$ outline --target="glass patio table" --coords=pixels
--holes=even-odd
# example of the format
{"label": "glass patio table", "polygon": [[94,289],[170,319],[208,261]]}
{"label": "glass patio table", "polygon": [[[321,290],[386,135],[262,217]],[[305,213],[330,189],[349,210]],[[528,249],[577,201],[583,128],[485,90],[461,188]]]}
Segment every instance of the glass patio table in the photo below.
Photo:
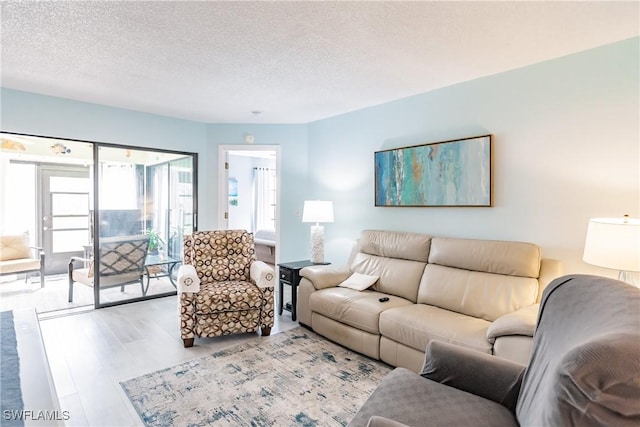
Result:
{"label": "glass patio table", "polygon": [[147,255],[144,267],[147,278],[144,294],[146,294],[149,288],[151,277],[157,278],[168,277],[172,286],[177,289],[177,287],[173,275],[173,271],[177,265],[182,262],[180,259],[174,258],[164,255]]}

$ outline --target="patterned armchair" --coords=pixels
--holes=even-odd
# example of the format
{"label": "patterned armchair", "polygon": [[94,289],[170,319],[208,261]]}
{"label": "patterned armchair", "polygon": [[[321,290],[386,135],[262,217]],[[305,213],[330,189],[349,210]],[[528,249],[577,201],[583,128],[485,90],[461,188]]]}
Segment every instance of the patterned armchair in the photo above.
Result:
{"label": "patterned armchair", "polygon": [[256,260],[253,234],[243,230],[217,230],[197,232],[184,238],[184,257],[183,264],[193,266],[200,281],[200,286],[197,292],[180,292],[181,337],[185,347],[193,346],[195,336],[209,337],[261,331],[263,336],[269,335],[274,322],[274,270],[263,262]]}

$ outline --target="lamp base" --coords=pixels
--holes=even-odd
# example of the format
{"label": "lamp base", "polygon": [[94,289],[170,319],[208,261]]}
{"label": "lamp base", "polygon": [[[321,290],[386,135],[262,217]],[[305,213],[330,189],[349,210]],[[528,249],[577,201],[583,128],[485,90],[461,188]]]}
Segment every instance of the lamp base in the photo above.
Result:
{"label": "lamp base", "polygon": [[311,262],[318,264],[324,263],[324,227],[320,225],[315,225],[310,227],[311,257]]}

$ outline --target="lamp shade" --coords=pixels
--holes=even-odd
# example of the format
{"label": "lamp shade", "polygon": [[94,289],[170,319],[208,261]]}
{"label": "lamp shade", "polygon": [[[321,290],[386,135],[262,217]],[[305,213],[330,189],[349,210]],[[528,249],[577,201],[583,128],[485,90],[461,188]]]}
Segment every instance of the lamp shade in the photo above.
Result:
{"label": "lamp shade", "polygon": [[591,219],[589,223],[583,256],[583,260],[589,264],[621,271],[640,271],[640,219],[624,217],[626,218],[601,218]]}
{"label": "lamp shade", "polygon": [[321,223],[334,222],[333,205],[332,201],[325,201],[313,200],[311,201],[305,201],[304,204],[302,222]]}

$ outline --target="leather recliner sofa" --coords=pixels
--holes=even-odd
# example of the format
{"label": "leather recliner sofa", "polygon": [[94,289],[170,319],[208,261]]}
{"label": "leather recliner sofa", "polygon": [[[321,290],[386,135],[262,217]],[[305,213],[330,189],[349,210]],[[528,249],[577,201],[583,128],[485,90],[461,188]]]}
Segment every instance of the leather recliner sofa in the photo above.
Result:
{"label": "leather recliner sofa", "polygon": [[[530,243],[433,237],[425,234],[377,230],[364,230],[346,266],[319,265],[302,268],[298,296],[298,309],[299,322],[331,340],[351,349],[394,366],[420,372],[428,342],[435,339],[522,363],[528,361],[541,293],[549,282],[562,274],[560,261],[542,258],[540,247]],[[337,286],[354,273],[378,277],[377,281],[368,289],[361,291]]]}

